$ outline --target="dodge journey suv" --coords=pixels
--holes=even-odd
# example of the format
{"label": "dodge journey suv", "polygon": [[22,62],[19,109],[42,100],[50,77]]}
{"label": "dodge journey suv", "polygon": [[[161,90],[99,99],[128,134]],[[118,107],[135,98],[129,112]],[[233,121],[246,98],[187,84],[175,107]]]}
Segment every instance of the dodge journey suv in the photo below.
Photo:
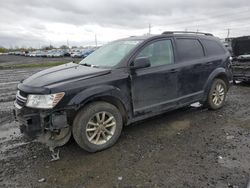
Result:
{"label": "dodge journey suv", "polygon": [[89,152],[96,152],[112,146],[120,136],[123,126],[160,114],[189,105],[195,102],[199,102],[208,108],[214,110],[221,108],[224,104],[231,76],[230,61],[230,55],[217,38],[208,33],[176,32],[165,32],[161,34],[137,37],[131,37],[115,41],[103,46],[78,63],[70,63],[58,66],[37,73],[19,83],[15,103],[15,108],[14,112],[16,119],[20,124],[20,131],[31,138],[41,140],[51,147],[62,146],[73,136],[78,145]]}

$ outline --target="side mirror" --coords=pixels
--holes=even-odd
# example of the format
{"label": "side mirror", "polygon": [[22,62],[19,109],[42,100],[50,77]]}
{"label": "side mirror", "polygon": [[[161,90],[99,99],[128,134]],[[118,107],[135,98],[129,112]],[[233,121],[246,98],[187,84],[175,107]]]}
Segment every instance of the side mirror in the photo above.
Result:
{"label": "side mirror", "polygon": [[145,57],[138,57],[140,58],[136,58],[132,64],[131,67],[133,69],[138,69],[143,68],[150,67],[150,62],[149,58]]}

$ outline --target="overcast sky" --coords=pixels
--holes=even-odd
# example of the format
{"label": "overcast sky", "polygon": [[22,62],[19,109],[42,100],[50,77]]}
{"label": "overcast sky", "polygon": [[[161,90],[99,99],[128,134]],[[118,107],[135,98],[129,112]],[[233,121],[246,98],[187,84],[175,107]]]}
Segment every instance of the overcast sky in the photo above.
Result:
{"label": "overcast sky", "polygon": [[95,36],[96,34],[98,43],[105,43],[120,38],[135,35],[142,35],[149,32],[149,24],[151,24],[151,33],[154,34],[160,33],[165,30],[187,30],[211,32],[215,35],[223,38],[227,36],[228,28],[230,29],[230,36],[250,35],[250,0],[164,0],[67,0],[0,0],[0,46],[10,47],[21,46],[30,47],[28,46],[37,47],[51,44],[57,46],[69,43],[70,46],[75,45],[83,46],[95,44]]}

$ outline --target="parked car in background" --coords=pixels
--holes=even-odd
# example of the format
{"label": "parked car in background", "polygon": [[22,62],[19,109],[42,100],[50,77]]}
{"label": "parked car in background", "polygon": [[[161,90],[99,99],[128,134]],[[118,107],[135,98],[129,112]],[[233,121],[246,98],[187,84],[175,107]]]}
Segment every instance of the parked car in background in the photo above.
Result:
{"label": "parked car in background", "polygon": [[54,53],[54,50],[49,50],[48,52],[47,50],[46,57],[52,57]]}
{"label": "parked car in background", "polygon": [[64,57],[64,52],[60,51],[55,51],[52,55],[52,57]]}
{"label": "parked car in background", "polygon": [[28,57],[36,57],[36,51],[31,51],[33,52],[28,53]]}
{"label": "parked car in background", "polygon": [[86,57],[95,51],[94,49],[87,49],[89,50],[77,51],[71,54],[71,57],[80,58],[85,58]]}
{"label": "parked car in background", "polygon": [[44,51],[35,51],[35,57],[46,57],[46,52]]}
{"label": "parked car in background", "polygon": [[10,55],[7,53],[0,53],[0,55]]}
{"label": "parked car in background", "polygon": [[87,57],[89,55],[95,51],[94,49],[89,49],[91,50],[86,50],[82,55],[83,58]]}
{"label": "parked car in background", "polygon": [[233,59],[232,63],[233,75],[233,79],[234,83],[237,81],[245,81],[249,82],[250,80],[250,36],[245,36],[241,37],[235,38],[232,40],[232,49]]}
{"label": "parked car in background", "polygon": [[19,51],[15,51],[14,54],[15,55],[22,55],[23,52]]}
{"label": "parked car in background", "polygon": [[15,109],[14,114],[16,119],[20,124],[21,132],[32,138],[39,138],[52,148],[64,145],[70,139],[71,133],[80,147],[90,152],[96,152],[112,146],[118,139],[124,126],[151,117],[198,102],[213,110],[217,110],[224,106],[231,76],[230,61],[230,54],[217,38],[208,33],[188,32],[164,32],[163,34],[152,36],[131,37],[112,42],[100,48],[82,60],[79,64],[71,63],[51,68],[37,73],[23,81],[19,84],[15,102]]}
{"label": "parked car in background", "polygon": [[75,51],[77,52],[73,52],[71,55],[71,57],[76,58],[82,58],[82,56],[83,52],[81,51]]}
{"label": "parked car in background", "polygon": [[61,57],[70,56],[70,53],[68,51],[62,50],[51,50],[47,52],[46,57]]}

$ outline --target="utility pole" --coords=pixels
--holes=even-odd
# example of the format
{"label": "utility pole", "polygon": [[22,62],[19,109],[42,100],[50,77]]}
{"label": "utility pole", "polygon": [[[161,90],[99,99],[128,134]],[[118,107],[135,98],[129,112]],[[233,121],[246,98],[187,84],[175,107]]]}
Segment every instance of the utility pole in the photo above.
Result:
{"label": "utility pole", "polygon": [[95,33],[95,45],[97,48],[97,35]]}
{"label": "utility pole", "polygon": [[151,32],[151,24],[149,22],[149,26],[148,29],[149,29],[148,33],[150,36]]}
{"label": "utility pole", "polygon": [[227,38],[229,38],[230,34],[230,28],[228,28],[227,31]]}
{"label": "utility pole", "polygon": [[69,49],[69,42],[67,38],[67,45]]}

